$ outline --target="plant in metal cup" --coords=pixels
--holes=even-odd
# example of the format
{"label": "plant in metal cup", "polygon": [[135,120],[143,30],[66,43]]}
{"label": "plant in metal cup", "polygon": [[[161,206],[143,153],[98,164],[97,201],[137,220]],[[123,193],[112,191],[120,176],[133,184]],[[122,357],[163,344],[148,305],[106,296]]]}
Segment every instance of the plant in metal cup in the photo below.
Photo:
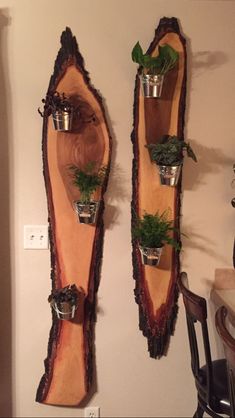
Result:
{"label": "plant in metal cup", "polygon": [[140,77],[142,84],[143,92],[145,97],[155,97],[157,98],[161,96],[162,88],[165,74],[175,67],[177,63],[179,58],[179,54],[174,48],[167,44],[159,45],[158,48],[158,55],[153,57],[149,54],[144,54],[139,42],[137,42],[132,51],[132,60],[140,65],[141,72]]}
{"label": "plant in metal cup", "polygon": [[75,312],[78,306],[78,302],[79,292],[75,284],[71,285],[69,285],[63,288],[53,290],[48,299],[49,302],[56,313],[58,318],[64,320],[70,320],[74,318],[75,314]]}
{"label": "plant in metal cup", "polygon": [[172,236],[172,232],[178,232],[178,229],[173,226],[173,221],[168,219],[168,211],[165,211],[162,213],[157,212],[154,214],[145,213],[142,218],[136,217],[135,224],[132,231],[133,233],[133,237],[138,243],[139,248],[141,255],[142,263],[147,265],[156,266],[159,264],[162,251],[165,244],[169,244],[178,250],[180,249],[180,245]]}
{"label": "plant in metal cup", "polygon": [[99,205],[99,201],[92,200],[92,196],[97,189],[102,186],[105,176],[106,171],[106,167],[102,167],[97,170],[96,166],[97,166],[96,162],[90,162],[82,169],[76,166],[71,166],[69,170],[72,170],[73,184],[79,189],[80,193],[80,199],[74,202],[74,207],[79,219],[80,223],[93,224],[96,222]]}
{"label": "plant in metal cup", "polygon": [[150,151],[151,160],[157,164],[159,171],[161,184],[165,185],[174,186],[178,185],[178,180],[180,175],[181,169],[183,162],[184,154],[191,158],[197,163],[197,159],[195,154],[189,143],[187,143],[183,140],[175,136],[165,135],[160,139],[158,143],[146,145],[146,146]]}
{"label": "plant in metal cup", "polygon": [[75,108],[68,97],[64,93],[60,93],[56,91],[55,92],[51,92],[47,94],[45,99],[41,99],[44,104],[44,109],[43,113],[39,108],[38,110],[42,117],[45,115],[49,116],[51,113],[53,118],[54,128],[59,131],[70,131],[72,128],[72,124]]}

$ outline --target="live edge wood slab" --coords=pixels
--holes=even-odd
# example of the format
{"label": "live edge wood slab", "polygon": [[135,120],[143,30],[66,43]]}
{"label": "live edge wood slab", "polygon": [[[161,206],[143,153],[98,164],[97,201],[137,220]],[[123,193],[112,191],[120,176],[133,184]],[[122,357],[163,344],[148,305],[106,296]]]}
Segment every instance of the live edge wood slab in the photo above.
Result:
{"label": "live edge wood slab", "polygon": [[[181,36],[178,23],[176,18],[162,18],[156,31],[154,39],[147,52],[152,55],[157,55],[158,46],[167,43],[179,52],[179,61],[176,67],[165,76],[162,94],[161,98],[143,98],[138,73],[136,77],[134,100],[134,128],[132,134],[133,151],[134,155],[132,177],[133,186],[132,207],[132,225],[134,225],[136,214],[142,217],[145,212],[153,214],[157,212],[161,213],[169,208],[170,218],[174,220],[174,225],[179,228],[181,178],[177,187],[161,186],[156,165],[151,162],[149,152],[145,145],[157,142],[164,134],[180,136],[183,140],[186,88],[186,40]],[[179,270],[179,255],[169,245],[165,247],[158,267],[146,266],[141,265],[141,258],[137,243],[133,238],[133,272],[136,283],[135,290],[135,299],[139,306],[139,326],[148,341],[148,348],[150,356],[154,358],[159,358],[167,353],[170,337],[173,333],[178,309],[177,305],[178,293],[176,283]]]}
{"label": "live edge wood slab", "polygon": [[[94,326],[96,307],[96,293],[99,285],[103,240],[103,217],[104,203],[103,197],[106,189],[110,167],[111,145],[111,139],[101,98],[97,91],[91,86],[88,74],[84,67],[83,59],[78,49],[78,45],[69,28],[66,28],[61,37],[61,47],[55,62],[54,71],[49,84],[48,93],[58,91],[78,102],[80,106],[82,117],[77,123],[71,132],[61,132],[55,131],[52,125],[52,117],[44,115],[42,145],[44,174],[48,205],[50,234],[51,266],[52,289],[61,288],[72,283],[82,289],[79,305],[74,319],[70,321],[58,320],[52,311],[53,322],[48,343],[48,353],[45,362],[45,373],[42,378],[37,391],[36,400],[41,403],[55,405],[76,406],[85,398],[91,388],[93,371],[93,360]],[[83,167],[90,161],[96,161],[101,166],[107,166],[106,177],[101,190],[95,195],[95,200],[101,200],[98,217],[96,225],[79,224],[73,208],[73,201],[79,199],[79,191],[74,185],[68,168],[72,165]]]}

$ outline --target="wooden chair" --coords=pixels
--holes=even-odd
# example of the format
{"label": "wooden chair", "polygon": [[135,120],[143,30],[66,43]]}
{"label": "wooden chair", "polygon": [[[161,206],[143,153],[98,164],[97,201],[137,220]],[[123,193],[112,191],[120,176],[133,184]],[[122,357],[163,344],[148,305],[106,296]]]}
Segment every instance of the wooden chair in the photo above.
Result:
{"label": "wooden chair", "polygon": [[[235,418],[235,340],[230,333],[227,328],[226,323],[227,313],[228,315],[227,309],[223,306],[217,310],[215,320],[217,331],[221,338],[223,344],[225,355],[227,362],[227,366],[229,385],[229,389],[231,405],[231,416]],[[227,320],[229,322],[229,315]]]}
{"label": "wooden chair", "polygon": [[[197,409],[193,417],[202,417],[205,411],[212,417],[219,418],[223,414],[230,416],[230,407],[228,383],[226,365],[226,360],[222,359],[213,361],[212,362],[207,324],[207,308],[205,299],[195,294],[188,289],[187,274],[182,272],[178,281],[178,285],[183,298],[186,314],[189,342],[191,355],[191,366],[195,381],[197,391],[198,401]],[[200,358],[201,359],[198,341],[197,331],[201,331],[202,334],[203,348],[205,360],[205,365],[201,366]],[[197,321],[200,328],[198,330],[196,325]]]}

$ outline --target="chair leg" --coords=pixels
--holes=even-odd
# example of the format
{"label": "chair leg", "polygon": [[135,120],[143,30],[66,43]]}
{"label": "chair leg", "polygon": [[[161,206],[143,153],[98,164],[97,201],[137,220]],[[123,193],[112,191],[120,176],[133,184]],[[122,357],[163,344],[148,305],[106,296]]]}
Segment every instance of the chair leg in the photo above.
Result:
{"label": "chair leg", "polygon": [[197,409],[194,415],[193,414],[193,418],[202,418],[204,413],[204,410],[199,403],[198,401]]}

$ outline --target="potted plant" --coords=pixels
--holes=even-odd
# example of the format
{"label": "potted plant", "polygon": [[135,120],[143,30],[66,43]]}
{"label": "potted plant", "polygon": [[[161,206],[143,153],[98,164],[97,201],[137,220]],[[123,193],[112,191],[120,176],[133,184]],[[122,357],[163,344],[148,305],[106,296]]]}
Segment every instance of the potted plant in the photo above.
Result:
{"label": "potted plant", "polygon": [[196,156],[189,143],[187,143],[181,139],[176,136],[164,135],[157,144],[150,144],[145,146],[150,150],[151,159],[157,164],[159,171],[160,177],[160,181],[162,185],[175,186],[178,184],[178,180],[180,175],[181,169],[183,162],[184,153],[186,152],[187,156],[191,158],[196,162],[197,162]]}
{"label": "potted plant", "polygon": [[159,264],[162,251],[164,244],[170,244],[178,250],[180,249],[180,244],[171,237],[172,231],[177,231],[177,229],[173,227],[173,221],[168,220],[168,211],[165,211],[161,214],[157,213],[153,214],[145,213],[142,218],[137,217],[135,225],[133,229],[133,236],[138,242],[139,249],[141,254],[142,263],[146,265],[155,266]]}
{"label": "potted plant", "polygon": [[41,99],[44,104],[44,112],[41,112],[39,108],[38,110],[42,117],[45,113],[48,117],[51,113],[52,115],[55,130],[60,131],[71,131],[72,127],[73,117],[75,109],[69,98],[63,93],[60,93],[56,91],[47,94],[45,99]]}
{"label": "potted plant", "polygon": [[178,52],[174,48],[167,44],[161,45],[158,46],[158,56],[153,57],[148,54],[144,54],[142,48],[138,41],[132,51],[132,60],[140,65],[141,69],[140,78],[142,85],[144,97],[152,97],[157,98],[161,96],[162,88],[165,74],[175,67],[176,63],[178,62],[179,56]]}
{"label": "potted plant", "polygon": [[99,205],[99,201],[95,201],[91,199],[94,192],[102,185],[105,175],[106,171],[106,167],[102,167],[97,171],[95,162],[91,162],[86,165],[84,169],[75,166],[71,166],[73,181],[74,185],[79,188],[80,194],[80,199],[74,202],[74,207],[79,219],[80,223],[91,224],[95,224],[97,217]]}
{"label": "potted plant", "polygon": [[78,299],[79,293],[77,287],[73,284],[74,285],[69,285],[63,288],[53,290],[51,294],[48,299],[49,302],[56,313],[58,318],[64,320],[70,320],[74,318],[76,309],[77,309],[78,305]]}

